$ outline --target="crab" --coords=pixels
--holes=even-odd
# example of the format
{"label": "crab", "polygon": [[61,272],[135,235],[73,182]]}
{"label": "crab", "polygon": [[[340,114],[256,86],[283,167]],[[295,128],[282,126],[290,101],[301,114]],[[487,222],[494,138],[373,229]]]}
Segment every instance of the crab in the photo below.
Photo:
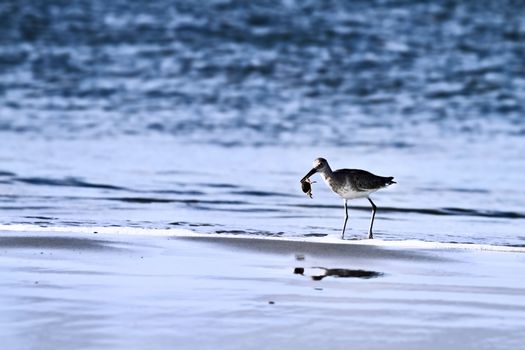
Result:
{"label": "crab", "polygon": [[301,186],[302,190],[305,194],[311,198],[313,198],[312,195],[312,189],[311,184],[316,182],[309,179],[305,179],[304,181],[301,181]]}

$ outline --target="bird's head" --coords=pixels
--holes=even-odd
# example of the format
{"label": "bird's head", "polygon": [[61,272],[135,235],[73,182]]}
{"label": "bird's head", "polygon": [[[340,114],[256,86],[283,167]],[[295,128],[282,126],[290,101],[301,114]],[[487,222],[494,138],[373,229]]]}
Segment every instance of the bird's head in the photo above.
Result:
{"label": "bird's head", "polygon": [[321,172],[328,166],[328,162],[323,158],[318,158],[314,160],[313,165],[313,169],[316,169],[316,171]]}
{"label": "bird's head", "polygon": [[323,158],[316,158],[313,163],[313,167],[306,175],[301,181],[302,182],[306,181],[308,178],[317,172],[324,172],[327,168],[328,170],[328,162]]}

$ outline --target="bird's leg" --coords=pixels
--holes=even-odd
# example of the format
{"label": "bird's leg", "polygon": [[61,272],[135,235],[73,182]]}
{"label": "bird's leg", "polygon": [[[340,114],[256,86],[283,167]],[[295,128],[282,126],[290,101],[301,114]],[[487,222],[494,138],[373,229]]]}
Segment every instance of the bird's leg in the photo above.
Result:
{"label": "bird's leg", "polygon": [[369,239],[373,239],[373,232],[372,230],[377,207],[376,206],[371,199],[367,197],[372,206],[372,215],[369,229],[368,236]]}
{"label": "bird's leg", "polygon": [[345,198],[344,202],[345,216],[345,218],[344,223],[342,231],[342,235],[341,238],[344,239],[344,236],[346,225],[348,218],[347,204],[347,200]]}

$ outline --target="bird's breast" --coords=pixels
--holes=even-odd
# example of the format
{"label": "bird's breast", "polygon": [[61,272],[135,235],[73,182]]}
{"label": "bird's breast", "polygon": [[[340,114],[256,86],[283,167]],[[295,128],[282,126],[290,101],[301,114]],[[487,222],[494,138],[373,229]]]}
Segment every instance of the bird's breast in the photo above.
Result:
{"label": "bird's breast", "polygon": [[376,190],[364,191],[358,191],[351,187],[344,187],[335,192],[340,196],[345,199],[349,199],[364,198],[368,197],[370,193],[374,192]]}
{"label": "bird's breast", "polygon": [[350,199],[363,198],[367,197],[370,193],[375,191],[359,191],[348,181],[340,182],[342,181],[337,181],[330,177],[328,177],[323,174],[322,176],[325,182],[332,191],[340,196],[345,199]]}

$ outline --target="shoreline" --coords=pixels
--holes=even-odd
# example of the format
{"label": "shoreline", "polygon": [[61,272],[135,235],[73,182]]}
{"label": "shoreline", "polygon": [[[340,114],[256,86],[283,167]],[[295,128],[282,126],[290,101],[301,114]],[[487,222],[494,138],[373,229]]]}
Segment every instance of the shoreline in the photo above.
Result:
{"label": "shoreline", "polygon": [[525,337],[520,331],[525,321],[525,283],[520,278],[525,257],[522,252],[488,251],[477,249],[440,249],[435,245],[409,241],[344,241],[315,237],[302,238],[250,237],[199,234],[177,229],[97,228],[77,228],[74,232],[49,226],[38,231],[24,231],[22,225],[9,232],[4,224],[0,229],[0,303],[5,306],[0,318],[2,339],[8,348],[61,348],[96,349],[103,347],[142,349],[146,343],[151,350],[172,347],[202,349],[316,349],[321,348],[346,349],[350,343],[354,349],[436,349],[460,347],[464,349],[508,349],[524,343]]}
{"label": "shoreline", "polygon": [[410,239],[402,240],[383,240],[379,238],[371,239],[350,239],[342,240],[335,236],[316,237],[308,236],[274,236],[250,234],[235,234],[201,233],[187,229],[173,228],[165,229],[155,228],[93,226],[80,227],[76,226],[41,226],[25,224],[0,225],[0,234],[11,232],[32,232],[65,234],[72,233],[86,235],[112,235],[154,237],[165,237],[211,241],[215,240],[219,241],[230,240],[276,241],[285,244],[298,243],[311,244],[366,246],[389,248],[432,250],[463,250],[520,253],[525,253],[525,246],[511,246],[469,243],[435,242]]}

